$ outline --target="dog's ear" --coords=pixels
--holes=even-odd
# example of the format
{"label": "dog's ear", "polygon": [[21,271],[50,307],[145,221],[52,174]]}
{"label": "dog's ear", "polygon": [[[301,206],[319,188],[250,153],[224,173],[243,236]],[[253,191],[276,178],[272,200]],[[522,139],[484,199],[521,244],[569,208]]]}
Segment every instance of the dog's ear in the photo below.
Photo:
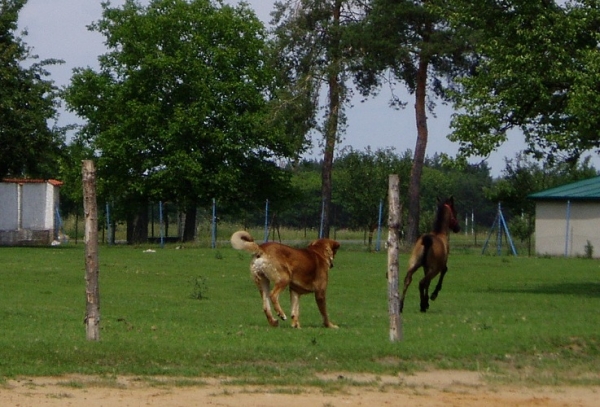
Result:
{"label": "dog's ear", "polygon": [[334,240],[331,240],[331,245],[330,243],[331,251],[332,249],[334,256],[337,252],[337,251],[340,247],[340,243]]}

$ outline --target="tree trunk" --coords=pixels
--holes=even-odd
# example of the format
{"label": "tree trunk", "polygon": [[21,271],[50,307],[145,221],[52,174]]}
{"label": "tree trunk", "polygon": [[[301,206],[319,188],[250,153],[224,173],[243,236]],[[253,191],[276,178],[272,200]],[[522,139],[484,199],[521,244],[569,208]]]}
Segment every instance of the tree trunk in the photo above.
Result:
{"label": "tree trunk", "polygon": [[195,205],[192,205],[187,208],[186,212],[184,228],[182,239],[183,242],[193,242],[196,237],[196,223],[197,215],[196,217],[197,209]]}
{"label": "tree trunk", "polygon": [[421,55],[419,62],[416,81],[415,102],[415,110],[417,130],[417,139],[411,171],[409,183],[408,218],[408,229],[407,240],[410,245],[414,244],[419,236],[420,206],[420,187],[428,137],[426,105],[426,97],[428,60]]}
{"label": "tree trunk", "polygon": [[86,334],[87,340],[92,340],[97,341],[100,339],[99,330],[100,312],[99,297],[99,286],[98,277],[99,273],[98,256],[98,215],[96,195],[96,173],[93,161],[89,160],[84,160],[82,166],[82,177],[84,204],[85,226],[84,236],[85,250],[85,258],[86,272],[85,276],[86,284],[86,312],[85,316]]}
{"label": "tree trunk", "polygon": [[340,110],[341,92],[341,85],[339,80],[340,66],[340,45],[339,30],[341,11],[341,0],[337,0],[334,5],[333,14],[333,27],[331,35],[332,39],[330,53],[330,70],[328,76],[329,96],[328,115],[325,127],[325,138],[324,157],[322,171],[322,182],[323,222],[322,237],[329,238],[330,234],[331,222],[332,179],[333,160],[337,136]]}
{"label": "tree trunk", "polygon": [[148,223],[149,219],[148,214],[148,207],[146,203],[142,203],[144,204],[140,204],[136,213],[128,216],[127,223],[127,240],[128,244],[142,244],[147,243],[148,239]]}
{"label": "tree trunk", "polygon": [[388,226],[389,230],[388,239],[388,266],[387,270],[388,286],[388,307],[390,322],[389,336],[392,342],[402,340],[403,335],[402,326],[402,321],[399,308],[399,245],[399,236],[401,228],[401,206],[399,196],[399,178],[397,174],[391,174],[389,177],[389,191],[388,195],[389,203],[389,211]]}

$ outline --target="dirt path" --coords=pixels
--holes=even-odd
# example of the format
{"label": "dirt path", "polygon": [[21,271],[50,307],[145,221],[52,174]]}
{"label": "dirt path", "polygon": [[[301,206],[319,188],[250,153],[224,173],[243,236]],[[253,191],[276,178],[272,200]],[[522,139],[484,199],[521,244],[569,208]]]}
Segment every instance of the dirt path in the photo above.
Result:
{"label": "dirt path", "polygon": [[[324,389],[312,387],[236,386],[227,384],[226,380],[210,379],[190,379],[121,377],[117,379],[108,379],[89,376],[69,376],[57,378],[23,378],[7,381],[0,389],[0,406],[6,407],[71,406],[101,407],[126,406],[158,406],[162,407],[197,406],[297,407],[388,406],[435,407],[439,406],[474,407],[497,407],[501,406],[522,407],[538,406],[551,407],[594,407],[600,405],[600,387],[541,387],[535,388],[489,384],[478,373],[458,371],[435,371],[392,377],[377,377],[369,375],[354,375],[347,377],[340,375],[329,375],[320,378],[336,382]],[[370,385],[344,385],[345,379]]]}

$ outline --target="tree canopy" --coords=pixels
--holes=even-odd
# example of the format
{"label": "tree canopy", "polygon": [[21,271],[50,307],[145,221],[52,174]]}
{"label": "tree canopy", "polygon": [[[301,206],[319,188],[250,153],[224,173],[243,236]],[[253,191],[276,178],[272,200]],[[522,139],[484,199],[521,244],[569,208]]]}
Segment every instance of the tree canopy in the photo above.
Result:
{"label": "tree canopy", "polygon": [[6,176],[24,176],[49,178],[58,176],[58,158],[64,142],[64,132],[55,126],[50,128],[48,122],[56,119],[59,101],[57,89],[52,80],[46,79],[49,75],[45,67],[63,62],[55,59],[38,60],[38,58],[20,37],[16,34],[18,14],[27,0],[5,0],[0,3],[0,179]]}
{"label": "tree canopy", "polygon": [[265,61],[266,47],[264,26],[246,5],[234,7],[205,0],[152,0],[146,8],[133,0],[127,0],[121,8],[103,2],[103,18],[89,27],[104,35],[109,52],[99,57],[100,71],[78,67],[65,94],[69,109],[88,120],[78,134],[78,139],[91,147],[97,156],[100,178],[105,181],[104,188],[113,198],[129,198],[143,202],[149,199],[174,201],[183,208],[190,205],[207,204],[214,198],[243,206],[282,194],[273,191],[286,191],[289,176],[278,167],[277,159],[291,155],[292,150],[276,126],[268,126],[266,104],[272,92],[273,75]]}
{"label": "tree canopy", "polygon": [[524,134],[528,152],[538,159],[575,161],[586,151],[600,149],[600,87],[600,55],[598,48],[600,29],[600,2],[592,0],[563,2],[518,0],[502,1],[487,0],[476,3],[468,1],[456,0],[451,18],[457,30],[467,30],[474,39],[472,59],[474,64],[471,74],[461,79],[455,101],[456,114],[453,118],[451,139],[460,143],[460,154],[466,157],[475,155],[487,156],[510,137],[509,129],[517,129]]}

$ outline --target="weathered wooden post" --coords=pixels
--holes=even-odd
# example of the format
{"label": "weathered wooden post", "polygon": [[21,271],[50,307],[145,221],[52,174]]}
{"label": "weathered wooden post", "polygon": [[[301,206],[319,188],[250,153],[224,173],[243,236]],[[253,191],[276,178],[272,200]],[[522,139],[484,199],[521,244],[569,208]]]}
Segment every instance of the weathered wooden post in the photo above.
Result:
{"label": "weathered wooden post", "polygon": [[388,193],[389,205],[389,210],[388,225],[389,231],[387,245],[388,243],[388,267],[387,271],[388,285],[388,305],[390,321],[390,329],[389,333],[391,342],[403,340],[401,315],[399,309],[399,259],[399,240],[401,225],[401,206],[399,196],[399,178],[397,174],[391,174],[389,177],[389,189]]}
{"label": "weathered wooden post", "polygon": [[98,260],[98,222],[96,192],[96,174],[93,161],[85,159],[82,163],[82,176],[85,222],[84,241],[85,245],[86,283],[86,313],[84,321],[86,325],[86,339],[97,341],[100,339],[99,334],[100,310],[99,312],[99,288],[98,277],[99,273]]}

